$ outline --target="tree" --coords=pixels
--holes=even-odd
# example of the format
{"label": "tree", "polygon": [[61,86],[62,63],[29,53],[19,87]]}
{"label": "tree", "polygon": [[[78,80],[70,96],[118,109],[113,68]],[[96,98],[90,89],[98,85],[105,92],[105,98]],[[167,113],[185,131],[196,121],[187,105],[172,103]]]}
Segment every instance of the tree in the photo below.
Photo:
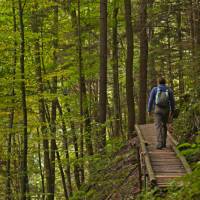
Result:
{"label": "tree", "polygon": [[181,20],[182,22],[181,17],[182,19],[181,10],[181,4],[179,0],[177,0],[178,11],[177,12],[177,39],[178,45],[179,59],[178,68],[179,84],[179,96],[181,97],[184,93],[184,84],[183,73],[184,75],[183,70],[183,54],[182,37],[182,25]]}
{"label": "tree", "polygon": [[97,136],[98,137],[97,141],[98,148],[100,151],[105,147],[106,143],[106,129],[105,125],[106,121],[107,99],[107,0],[100,0],[100,62],[99,81],[99,101],[98,118],[98,122],[101,127]]}
{"label": "tree", "polygon": [[147,0],[141,0],[140,3],[140,83],[139,102],[139,123],[141,124],[145,124],[146,122],[146,108],[147,90],[147,71],[148,53],[148,47],[147,28]]}
{"label": "tree", "polygon": [[77,43],[79,66],[79,71],[80,97],[80,113],[83,118],[84,116],[85,128],[85,137],[86,147],[88,154],[89,155],[93,155],[93,150],[91,138],[91,120],[89,114],[88,103],[86,91],[85,77],[84,72],[82,61],[82,43],[81,34],[81,30],[80,17],[81,19],[80,12],[80,0],[78,0],[78,6],[77,31],[78,40]]}
{"label": "tree", "polygon": [[25,66],[24,62],[25,46],[24,26],[23,13],[23,9],[21,0],[18,0],[18,4],[19,8],[18,7],[19,13],[20,33],[20,40],[21,38],[20,45],[20,63],[21,83],[21,97],[22,101],[23,121],[23,139],[22,137],[23,144],[23,148],[21,164],[21,198],[22,200],[26,200],[27,198],[28,186],[28,182],[27,163],[28,143],[28,133],[27,129],[28,124],[27,119],[27,110],[26,95],[25,76]]}
{"label": "tree", "polygon": [[[55,187],[55,167],[56,141],[55,136],[56,138],[56,129],[57,105],[57,99],[56,95],[57,91],[57,77],[56,75],[52,77],[52,85],[50,89],[52,94],[55,95],[51,103],[51,133],[52,133],[50,157],[51,161],[51,192],[50,199],[52,200],[54,199]],[[53,18],[52,33],[53,37],[52,44],[54,50],[53,51],[53,67],[55,70],[58,66],[57,49],[58,51],[58,11],[59,13],[58,6],[58,1],[56,0],[54,0],[53,13]]]}
{"label": "tree", "polygon": [[121,131],[121,125],[119,124],[123,123],[121,121],[120,101],[119,86],[119,74],[118,67],[119,69],[118,62],[118,56],[119,58],[118,49],[118,17],[117,19],[119,9],[118,4],[119,3],[115,0],[113,2],[113,14],[112,37],[113,41],[112,43],[113,47],[112,51],[112,56],[113,80],[113,98],[114,116],[114,136],[119,136]]}
{"label": "tree", "polygon": [[46,123],[46,119],[45,112],[46,114],[45,105],[45,101],[43,97],[44,88],[44,84],[42,76],[41,62],[40,55],[40,49],[39,30],[41,24],[39,23],[41,19],[40,18],[38,10],[38,4],[37,1],[34,5],[35,11],[33,11],[32,16],[32,29],[33,33],[37,34],[37,36],[35,39],[34,44],[34,48],[35,68],[35,73],[37,85],[37,91],[39,98],[38,102],[39,116],[40,127],[42,134],[43,139],[44,159],[44,169],[46,181],[46,190],[42,189],[47,193],[46,197],[47,199],[51,199],[50,194],[51,196],[52,191],[51,186],[52,182],[52,178],[51,163],[50,159],[49,142],[47,138],[48,136],[48,129]]}
{"label": "tree", "polygon": [[131,138],[133,135],[135,120],[135,111],[134,104],[133,85],[133,33],[132,26],[131,7],[131,1],[129,0],[124,0],[125,12],[126,31],[127,52],[126,63],[126,96],[128,112],[128,138]]}
{"label": "tree", "polygon": [[[13,67],[12,71],[13,79],[13,84],[12,82],[13,87],[11,89],[11,94],[13,98],[12,103],[13,104],[11,109],[10,110],[9,118],[10,122],[9,123],[9,127],[10,131],[8,137],[7,152],[8,156],[6,168],[7,177],[6,188],[6,198],[7,200],[11,200],[12,199],[11,178],[11,161],[12,145],[13,133],[14,115],[15,110],[14,107],[15,100],[14,102],[15,92],[15,79],[16,73],[17,55],[17,46],[16,37],[14,38],[13,51]],[[12,1],[12,5],[13,23],[13,31],[15,35],[17,30],[16,17],[16,10],[14,1]]]}

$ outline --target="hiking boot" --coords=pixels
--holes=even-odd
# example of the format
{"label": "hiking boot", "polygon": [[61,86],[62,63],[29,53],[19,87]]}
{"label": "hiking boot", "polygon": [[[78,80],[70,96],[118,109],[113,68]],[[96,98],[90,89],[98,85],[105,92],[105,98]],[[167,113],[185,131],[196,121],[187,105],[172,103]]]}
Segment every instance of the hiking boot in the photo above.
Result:
{"label": "hiking boot", "polygon": [[166,148],[166,143],[165,141],[162,145],[163,148]]}
{"label": "hiking boot", "polygon": [[156,149],[162,149],[162,145],[158,144],[156,147]]}

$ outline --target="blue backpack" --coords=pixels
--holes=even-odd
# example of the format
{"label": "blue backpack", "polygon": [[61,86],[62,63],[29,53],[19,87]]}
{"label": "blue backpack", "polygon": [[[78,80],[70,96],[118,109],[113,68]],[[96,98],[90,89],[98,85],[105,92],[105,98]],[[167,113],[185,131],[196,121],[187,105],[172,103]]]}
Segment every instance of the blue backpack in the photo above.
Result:
{"label": "blue backpack", "polygon": [[169,108],[169,91],[167,88],[165,92],[163,91],[158,87],[157,86],[157,91],[156,95],[155,104],[159,107],[165,108]]}

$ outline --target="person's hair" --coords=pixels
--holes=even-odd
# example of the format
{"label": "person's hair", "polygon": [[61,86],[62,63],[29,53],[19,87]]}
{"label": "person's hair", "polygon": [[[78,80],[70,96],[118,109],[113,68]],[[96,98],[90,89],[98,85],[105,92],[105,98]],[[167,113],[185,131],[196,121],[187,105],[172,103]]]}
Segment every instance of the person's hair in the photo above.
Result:
{"label": "person's hair", "polygon": [[161,84],[166,84],[166,81],[164,77],[160,77],[159,79],[158,77],[158,83]]}

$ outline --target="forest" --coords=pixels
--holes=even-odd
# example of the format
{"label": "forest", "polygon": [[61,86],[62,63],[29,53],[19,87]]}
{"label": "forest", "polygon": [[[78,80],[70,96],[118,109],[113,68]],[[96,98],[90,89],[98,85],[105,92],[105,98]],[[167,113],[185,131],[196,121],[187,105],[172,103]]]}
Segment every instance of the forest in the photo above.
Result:
{"label": "forest", "polygon": [[[157,200],[161,199],[170,200],[200,200],[200,0],[0,0],[0,200],[29,200],[33,199],[42,200],[123,200]],[[147,115],[147,105],[150,92],[153,87],[157,85],[157,78],[164,76],[168,85],[174,93],[178,117],[173,119],[173,135],[178,141],[177,147],[186,158],[193,172],[183,177],[181,186],[177,187],[176,182],[172,183],[164,195],[158,195],[154,189],[145,190],[138,185],[138,157],[135,142],[136,135],[135,124],[147,124],[153,122],[153,118]]]}

